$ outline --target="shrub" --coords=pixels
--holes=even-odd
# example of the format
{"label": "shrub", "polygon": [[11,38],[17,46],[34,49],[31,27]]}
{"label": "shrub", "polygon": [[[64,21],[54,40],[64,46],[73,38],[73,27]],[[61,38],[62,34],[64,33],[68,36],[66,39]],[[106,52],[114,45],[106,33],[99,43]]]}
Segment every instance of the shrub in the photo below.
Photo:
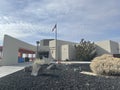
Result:
{"label": "shrub", "polygon": [[75,46],[76,52],[76,59],[79,61],[91,61],[96,55],[96,47],[94,43],[95,42],[86,41],[83,39],[82,38],[79,44]]}
{"label": "shrub", "polygon": [[106,54],[101,56],[100,56],[93,59],[90,65],[90,67],[93,72],[97,74],[104,75],[120,75],[120,58],[115,58],[111,55]]}

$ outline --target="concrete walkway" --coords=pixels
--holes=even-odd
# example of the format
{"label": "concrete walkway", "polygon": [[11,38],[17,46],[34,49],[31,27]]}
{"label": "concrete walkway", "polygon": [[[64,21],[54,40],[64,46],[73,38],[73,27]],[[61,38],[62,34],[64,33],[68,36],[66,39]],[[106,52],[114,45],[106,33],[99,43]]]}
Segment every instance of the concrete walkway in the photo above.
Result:
{"label": "concrete walkway", "polygon": [[8,66],[0,66],[0,78],[1,78],[8,75],[18,71],[24,69],[24,67],[32,65],[33,62],[27,62],[25,63],[21,63],[16,65]]}
{"label": "concrete walkway", "polygon": [[61,61],[63,62],[58,62],[56,63],[67,64],[90,64],[92,62],[88,61],[63,61],[65,62]]}

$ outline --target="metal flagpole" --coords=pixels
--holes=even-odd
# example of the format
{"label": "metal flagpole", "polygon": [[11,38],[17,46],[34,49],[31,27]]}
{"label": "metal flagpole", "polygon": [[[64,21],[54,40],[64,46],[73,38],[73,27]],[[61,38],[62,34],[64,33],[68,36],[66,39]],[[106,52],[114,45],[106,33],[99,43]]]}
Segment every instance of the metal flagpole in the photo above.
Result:
{"label": "metal flagpole", "polygon": [[56,25],[55,28],[56,29],[55,32],[55,38],[56,44],[55,42],[56,48],[56,60],[58,60],[58,56],[57,45],[57,24],[54,25]]}
{"label": "metal flagpole", "polygon": [[57,48],[58,50],[57,39],[57,23],[56,23],[52,30],[53,31],[55,31],[55,58],[57,61],[58,57],[58,52]]}

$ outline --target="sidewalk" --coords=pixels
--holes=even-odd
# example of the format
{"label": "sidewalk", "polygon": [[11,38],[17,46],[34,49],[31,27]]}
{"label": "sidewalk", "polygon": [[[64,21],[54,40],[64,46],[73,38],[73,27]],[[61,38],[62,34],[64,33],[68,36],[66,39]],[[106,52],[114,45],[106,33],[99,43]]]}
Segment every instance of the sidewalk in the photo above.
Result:
{"label": "sidewalk", "polygon": [[68,64],[90,64],[92,62],[88,61],[61,61],[56,63]]}
{"label": "sidewalk", "polygon": [[16,65],[10,66],[0,66],[0,78],[1,78],[8,75],[18,71],[24,69],[24,67],[32,65],[33,62],[27,62],[25,63],[21,63]]}

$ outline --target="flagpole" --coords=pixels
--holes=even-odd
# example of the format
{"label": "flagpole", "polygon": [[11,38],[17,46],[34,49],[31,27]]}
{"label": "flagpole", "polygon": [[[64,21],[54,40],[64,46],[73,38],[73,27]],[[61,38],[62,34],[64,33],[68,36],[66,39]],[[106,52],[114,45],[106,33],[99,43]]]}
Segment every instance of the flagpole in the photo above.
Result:
{"label": "flagpole", "polygon": [[55,31],[55,48],[54,46],[55,50],[55,59],[58,60],[58,52],[57,48],[58,50],[57,46],[58,48],[57,43],[57,23],[56,23],[52,30],[53,31]]}
{"label": "flagpole", "polygon": [[56,26],[55,34],[55,38],[56,44],[55,42],[56,48],[56,61],[58,59],[58,55],[57,48],[57,23]]}

